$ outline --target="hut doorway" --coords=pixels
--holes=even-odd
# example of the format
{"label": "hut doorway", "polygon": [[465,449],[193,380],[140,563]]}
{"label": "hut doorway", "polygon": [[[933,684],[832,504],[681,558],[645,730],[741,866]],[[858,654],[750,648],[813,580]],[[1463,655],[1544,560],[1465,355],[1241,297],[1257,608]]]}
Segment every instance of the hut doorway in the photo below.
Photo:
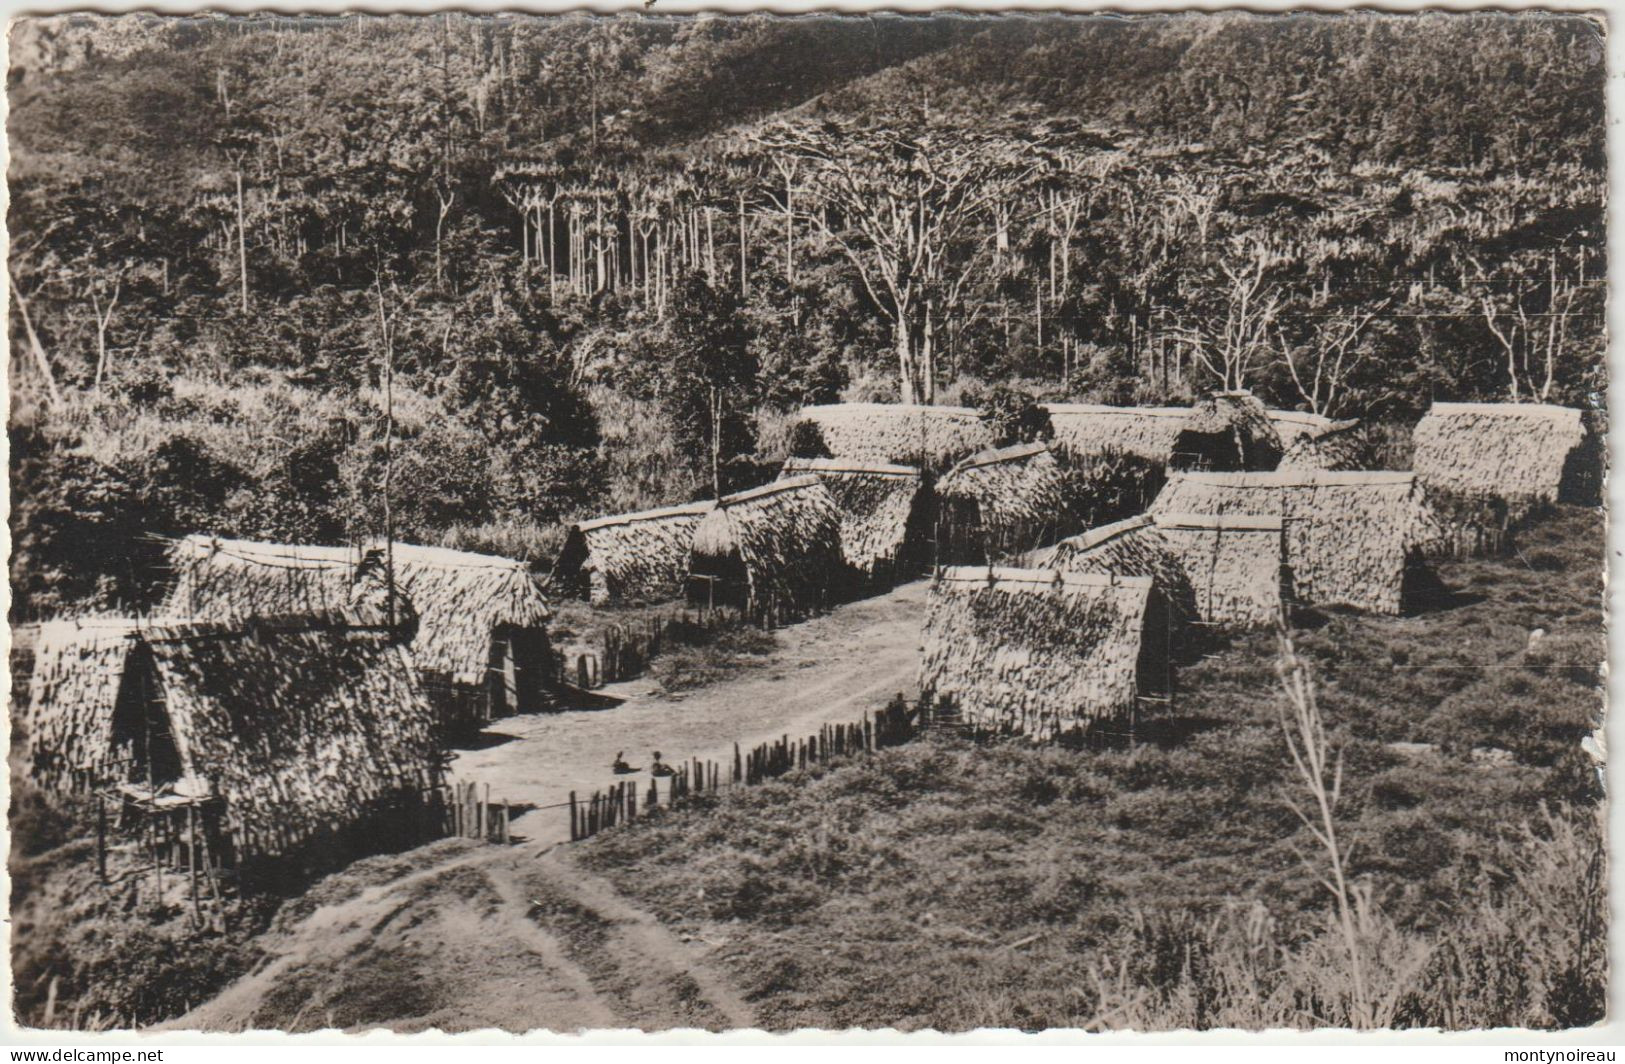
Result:
{"label": "hut doorway", "polygon": [[114,763],[107,767],[110,778],[129,783],[150,784],[154,787],[177,780],[185,773],[150,651],[143,646],[133,650],[121,679],[111,726]]}
{"label": "hut doorway", "polygon": [[493,632],[487,676],[487,692],[490,718],[537,711],[545,705],[545,683],[550,657],[550,647],[544,630],[500,624]]}
{"label": "hut doorway", "polygon": [[687,587],[687,599],[690,605],[712,609],[723,607],[744,611],[749,597],[749,583],[746,568],[737,551],[731,551],[726,556],[707,555],[703,560],[696,554]]}

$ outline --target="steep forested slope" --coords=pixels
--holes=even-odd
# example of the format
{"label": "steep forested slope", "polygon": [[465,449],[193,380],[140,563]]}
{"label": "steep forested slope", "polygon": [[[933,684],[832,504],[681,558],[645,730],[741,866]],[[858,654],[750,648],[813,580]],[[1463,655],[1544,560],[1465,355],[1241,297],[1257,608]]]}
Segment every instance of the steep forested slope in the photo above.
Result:
{"label": "steep forested slope", "polygon": [[[12,36],[10,191],[15,468],[20,494],[68,498],[67,510],[29,501],[15,517],[21,572],[36,571],[43,603],[134,594],[122,544],[134,533],[199,530],[302,539],[357,536],[380,523],[385,377],[395,398],[394,479],[403,534],[544,555],[559,516],[661,503],[763,476],[783,411],[832,398],[954,398],[987,382],[1014,382],[1052,398],[1176,402],[1212,384],[1247,385],[1275,404],[1402,422],[1433,398],[1537,397],[1597,406],[1603,389],[1603,63],[1598,26],[1584,18],[1535,14],[1275,16],[1226,15],[663,18],[56,18],[22,22]],[[74,535],[108,545],[87,574]]]}

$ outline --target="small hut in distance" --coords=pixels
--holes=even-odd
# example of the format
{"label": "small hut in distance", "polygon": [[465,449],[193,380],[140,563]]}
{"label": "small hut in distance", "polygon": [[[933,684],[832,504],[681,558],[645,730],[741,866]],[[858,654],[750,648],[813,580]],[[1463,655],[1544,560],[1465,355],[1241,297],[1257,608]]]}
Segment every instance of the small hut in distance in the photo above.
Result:
{"label": "small hut in distance", "polygon": [[783,465],[781,480],[811,475],[819,479],[839,507],[842,555],[855,589],[882,589],[924,572],[929,566],[933,495],[919,469],[907,466],[827,458],[791,458]]}
{"label": "small hut in distance", "polygon": [[1561,501],[1595,506],[1600,500],[1606,444],[1598,426],[1588,426],[1582,410],[1540,403],[1435,403],[1414,429],[1414,468],[1426,487],[1463,496],[1499,499],[1520,510]]}
{"label": "small hut in distance", "polygon": [[1004,561],[1052,543],[1075,530],[1064,487],[1064,474],[1052,452],[1042,443],[1014,445],[980,452],[959,463],[937,483],[938,513],[937,531],[939,559],[948,564],[989,564]]}
{"label": "small hut in distance", "polygon": [[697,606],[738,608],[755,623],[770,626],[805,617],[831,604],[842,570],[840,512],[832,496],[816,476],[806,474],[720,498],[694,531],[688,581],[688,600]]}
{"label": "small hut in distance", "polygon": [[1202,470],[1218,472],[1267,471],[1275,469],[1284,451],[1281,438],[1263,403],[1248,391],[1212,392],[1199,400],[1189,412],[1173,443],[1169,464],[1170,470]]}
{"label": "small hut in distance", "polygon": [[572,526],[552,571],[551,586],[561,594],[584,598],[596,606],[625,601],[656,601],[682,594],[694,531],[716,503],[705,501],[599,518]]}

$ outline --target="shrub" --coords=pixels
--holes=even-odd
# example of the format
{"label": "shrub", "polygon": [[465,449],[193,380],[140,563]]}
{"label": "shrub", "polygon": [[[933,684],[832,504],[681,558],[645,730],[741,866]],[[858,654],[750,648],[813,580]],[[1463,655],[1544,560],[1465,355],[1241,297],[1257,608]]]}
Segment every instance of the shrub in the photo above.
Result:
{"label": "shrub", "polygon": [[792,457],[801,458],[830,458],[831,454],[819,424],[809,420],[798,420],[790,431],[789,452]]}
{"label": "shrub", "polygon": [[1029,393],[1000,385],[983,394],[967,389],[962,398],[966,404],[980,408],[980,421],[990,429],[995,447],[1052,439],[1054,431],[1048,411]]}

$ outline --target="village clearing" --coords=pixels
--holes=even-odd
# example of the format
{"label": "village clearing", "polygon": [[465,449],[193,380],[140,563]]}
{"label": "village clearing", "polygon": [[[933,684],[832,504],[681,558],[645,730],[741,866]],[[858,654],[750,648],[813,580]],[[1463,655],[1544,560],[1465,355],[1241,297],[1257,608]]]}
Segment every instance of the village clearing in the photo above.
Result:
{"label": "village clearing", "polygon": [[[743,660],[733,676],[697,689],[669,693],[650,677],[605,686],[579,698],[593,706],[494,720],[471,748],[459,750],[451,768],[452,780],[489,787],[492,802],[506,801],[517,811],[510,830],[527,841],[546,844],[569,839],[569,796],[573,790],[580,799],[623,779],[638,783],[640,802],[648,788],[651,754],[658,749],[670,765],[698,758],[731,767],[735,741],[744,750],[785,735],[802,739],[827,723],[848,723],[885,705],[896,694],[915,697],[926,583],[920,580],[878,597],[843,605],[827,614],[777,630],[774,650],[758,658]],[[616,755],[621,753],[639,773],[618,778],[610,773]]]}
{"label": "village clearing", "polygon": [[[754,786],[576,844],[479,845],[460,838],[356,863],[288,903],[258,944],[264,960],[215,999],[166,1025],[173,1029],[579,1029],[583,1027],[823,1027],[1282,1026],[1307,1002],[1320,1015],[1346,996],[1320,934],[1328,910],[1306,835],[1285,804],[1294,793],[1272,697],[1273,641],[1265,632],[1236,638],[1180,672],[1176,707],[1144,726],[1134,747],[1085,753],[1017,742],[982,747],[938,736]],[[1586,951],[1583,970],[1552,967],[1572,929],[1596,920],[1593,770],[1577,747],[1597,698],[1603,614],[1584,559],[1600,532],[1596,511],[1564,510],[1530,532],[1512,557],[1456,561],[1442,568],[1450,596],[1430,612],[1400,618],[1331,609],[1296,632],[1346,764],[1344,823],[1393,953],[1429,949],[1427,964],[1410,978],[1394,1023],[1564,1026],[1594,1022],[1602,950]],[[650,715],[614,727],[684,757],[679,721],[649,732],[657,712],[688,716],[714,746],[719,720],[763,736],[789,730],[814,705],[843,717],[888,695],[884,670],[910,657],[920,587],[914,586],[779,633],[783,646],[746,674],[671,702],[641,695],[599,715],[606,724],[625,708]],[[510,749],[565,778],[564,760],[593,753],[560,726],[557,745],[520,739],[463,758]],[[1216,996],[1238,958],[1262,947],[1271,956],[1252,1007]],[[1499,955],[1527,958],[1528,983],[1506,1000],[1472,973]],[[1505,752],[1493,763],[1466,754],[1483,745]],[[596,753],[583,778],[602,783]]]}

